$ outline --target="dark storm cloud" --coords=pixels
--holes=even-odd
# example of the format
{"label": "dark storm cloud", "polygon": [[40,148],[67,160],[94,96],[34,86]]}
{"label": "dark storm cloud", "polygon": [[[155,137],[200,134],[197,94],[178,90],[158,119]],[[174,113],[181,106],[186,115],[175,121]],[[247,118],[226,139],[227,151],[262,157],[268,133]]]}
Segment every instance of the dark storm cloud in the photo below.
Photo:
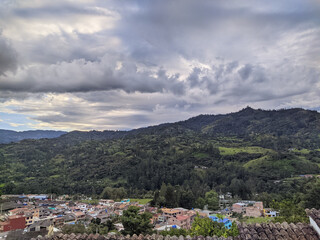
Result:
{"label": "dark storm cloud", "polygon": [[153,73],[147,70],[143,71],[138,71],[137,67],[134,62],[123,62],[121,69],[116,70],[116,62],[109,62],[109,56],[105,56],[100,61],[92,62],[82,59],[76,60],[70,63],[64,62],[59,64],[47,66],[33,67],[26,72],[21,73],[20,79],[18,76],[17,81],[13,81],[8,77],[2,77],[0,83],[0,90],[10,91],[47,92],[55,92],[59,93],[68,92],[84,92],[101,90],[111,90],[120,89],[126,92],[144,92],[148,93],[157,92],[172,92],[176,94],[184,94],[184,87],[183,83],[178,81],[180,75],[168,75],[163,69],[159,69],[155,76],[152,76]]}
{"label": "dark storm cloud", "polygon": [[244,80],[248,79],[248,78],[250,75],[252,71],[252,66],[250,64],[246,64],[245,66],[240,69],[239,70],[238,72],[242,79]]}
{"label": "dark storm cloud", "polygon": [[10,44],[7,39],[6,39],[1,35],[1,31],[0,33],[0,76],[5,74],[6,71],[16,71],[16,70],[18,66],[17,54],[16,52]]}

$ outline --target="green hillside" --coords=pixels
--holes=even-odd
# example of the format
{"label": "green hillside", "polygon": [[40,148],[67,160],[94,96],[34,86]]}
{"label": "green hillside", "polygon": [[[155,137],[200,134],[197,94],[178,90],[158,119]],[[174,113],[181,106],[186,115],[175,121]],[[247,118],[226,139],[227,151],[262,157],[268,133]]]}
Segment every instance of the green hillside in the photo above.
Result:
{"label": "green hillside", "polygon": [[125,189],[128,195],[137,197],[160,189],[163,183],[179,186],[187,191],[191,191],[195,200],[211,189],[224,192],[228,191],[243,198],[264,192],[273,193],[297,191],[294,187],[286,190],[281,184],[275,185],[274,181],[304,174],[320,174],[320,137],[320,113],[299,109],[272,111],[255,110],[247,108],[239,112],[223,115],[202,115],[184,121],[128,131],[82,132],[72,132],[55,139],[25,140],[20,142],[0,145],[0,185],[3,193],[64,193],[73,194],[80,193],[97,195],[101,194],[104,188]]}

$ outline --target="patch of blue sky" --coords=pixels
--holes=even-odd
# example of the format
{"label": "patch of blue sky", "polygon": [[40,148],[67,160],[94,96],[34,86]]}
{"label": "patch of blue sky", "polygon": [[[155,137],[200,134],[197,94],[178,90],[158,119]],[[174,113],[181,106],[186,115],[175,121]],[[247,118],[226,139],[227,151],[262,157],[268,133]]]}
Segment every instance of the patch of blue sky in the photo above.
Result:
{"label": "patch of blue sky", "polygon": [[0,112],[0,129],[5,129],[9,130],[22,131],[33,129],[33,125],[37,124],[37,122],[31,119],[29,115],[20,114],[10,113]]}

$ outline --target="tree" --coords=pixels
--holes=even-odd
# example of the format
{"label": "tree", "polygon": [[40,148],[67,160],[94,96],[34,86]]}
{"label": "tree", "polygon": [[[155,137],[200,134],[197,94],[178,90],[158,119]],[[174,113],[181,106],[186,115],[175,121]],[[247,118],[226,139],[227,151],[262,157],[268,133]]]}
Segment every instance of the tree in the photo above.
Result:
{"label": "tree", "polygon": [[205,194],[205,201],[208,206],[208,209],[212,210],[216,210],[219,209],[219,198],[217,193],[213,190],[210,191]]}
{"label": "tree", "polygon": [[166,191],[165,198],[166,202],[166,206],[169,207],[176,207],[177,205],[176,197],[177,197],[175,193],[176,192],[174,188],[171,184],[168,184]]}
{"label": "tree", "polygon": [[93,233],[106,234],[110,231],[114,230],[115,229],[114,222],[115,219],[110,219],[103,223],[101,223],[101,219],[99,218],[95,218],[91,220],[91,222],[88,227],[86,231],[88,234]]}
{"label": "tree", "polygon": [[123,199],[127,194],[124,188],[123,187],[119,188],[117,188],[105,187],[100,196],[104,199]]}
{"label": "tree", "polygon": [[193,225],[192,223],[191,234],[193,236],[213,236],[214,227],[213,222],[211,219],[207,218],[200,218],[198,215],[194,220]]}
{"label": "tree", "polygon": [[200,197],[196,200],[195,205],[195,207],[198,208],[203,209],[206,204],[206,202],[204,198]]}
{"label": "tree", "polygon": [[153,230],[152,231],[153,227],[150,221],[151,217],[152,219],[152,214],[148,212],[145,212],[141,214],[139,214],[139,208],[134,206],[130,206],[128,209],[123,212],[123,215],[121,219],[124,229],[122,232],[124,235],[131,234],[129,235],[138,234],[136,235],[143,234],[151,234]]}
{"label": "tree", "polygon": [[74,225],[69,225],[67,224],[63,226],[62,231],[65,234],[77,233],[81,233],[82,234],[86,232],[85,226],[83,224],[79,223],[78,223]]}
{"label": "tree", "polygon": [[316,182],[315,184],[312,184],[311,188],[307,193],[305,196],[305,207],[308,208],[313,208],[320,209],[320,182]]}
{"label": "tree", "polygon": [[308,219],[304,208],[303,208],[297,204],[296,204],[291,200],[284,200],[280,202],[273,201],[271,205],[272,208],[279,211],[280,215],[279,217],[275,217],[274,221],[277,222],[283,222],[285,221],[289,223],[306,222],[308,222]]}
{"label": "tree", "polygon": [[219,237],[223,236],[224,237],[233,236],[237,236],[239,233],[236,223],[232,223],[232,225],[231,229],[229,229],[225,228],[224,224],[213,221],[209,218],[201,218],[197,216],[192,224],[191,233],[192,236],[200,236],[200,235],[205,237],[208,236],[215,236]]}
{"label": "tree", "polygon": [[179,205],[184,208],[190,209],[194,207],[194,205],[193,205],[195,201],[193,193],[190,191],[181,191],[180,199],[180,203]]}
{"label": "tree", "polygon": [[242,179],[238,179],[234,178],[234,180],[233,178],[230,185],[230,189],[232,193],[234,196],[236,195],[243,199],[248,199],[251,193],[251,192],[243,181]]}

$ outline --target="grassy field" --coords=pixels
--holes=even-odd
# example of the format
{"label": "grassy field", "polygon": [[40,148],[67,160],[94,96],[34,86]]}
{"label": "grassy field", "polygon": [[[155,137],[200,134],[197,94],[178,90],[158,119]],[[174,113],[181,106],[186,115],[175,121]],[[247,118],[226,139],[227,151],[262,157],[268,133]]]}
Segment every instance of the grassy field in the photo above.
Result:
{"label": "grassy field", "polygon": [[272,152],[272,150],[263,148],[261,147],[241,147],[237,148],[225,147],[219,147],[220,154],[223,155],[232,155],[240,153],[247,153],[251,154],[258,153],[265,154],[269,152]]}
{"label": "grassy field", "polygon": [[305,154],[309,154],[310,152],[310,150],[306,149],[299,149],[301,150],[297,149],[293,149],[292,151],[298,153]]}
{"label": "grassy field", "polygon": [[248,224],[261,223],[266,223],[271,221],[272,219],[273,218],[263,217],[258,217],[256,218],[252,218],[244,219],[243,223],[244,222]]}
{"label": "grassy field", "polygon": [[261,157],[257,159],[252,160],[243,165],[243,167],[248,168],[257,166],[263,164],[264,161],[268,160],[268,156],[265,156]]}
{"label": "grassy field", "polygon": [[138,202],[140,204],[146,204],[150,202],[151,201],[153,200],[151,199],[130,199],[131,202]]}

